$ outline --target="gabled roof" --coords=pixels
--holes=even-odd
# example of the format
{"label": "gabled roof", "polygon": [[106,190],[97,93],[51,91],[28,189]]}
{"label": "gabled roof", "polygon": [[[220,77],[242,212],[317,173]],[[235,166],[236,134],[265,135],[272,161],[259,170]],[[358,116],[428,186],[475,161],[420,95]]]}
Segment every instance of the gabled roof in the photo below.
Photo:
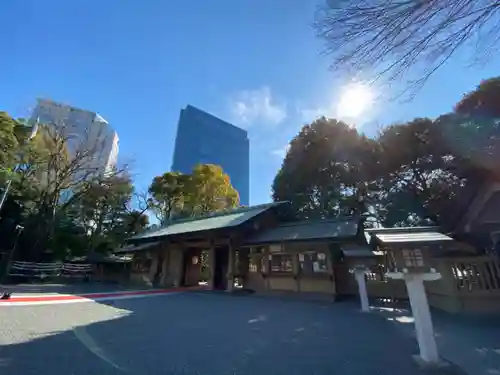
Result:
{"label": "gabled roof", "polygon": [[454,240],[452,238],[444,234],[434,231],[429,231],[427,232],[401,233],[385,233],[375,234],[375,236],[380,243],[385,244],[400,243],[405,244],[418,242],[419,243],[441,243]]}
{"label": "gabled roof", "polygon": [[433,246],[434,250],[462,252],[475,252],[474,248],[464,243],[459,242],[447,235],[440,232],[439,227],[407,227],[405,228],[397,228],[369,229],[365,231],[371,235],[371,243],[374,244],[390,246],[394,248],[419,248],[423,246]]}
{"label": "gabled roof", "polygon": [[140,234],[129,239],[127,241],[149,240],[176,235],[233,227],[239,226],[250,219],[285,202],[278,202],[268,204],[246,207],[242,207],[227,211],[214,213],[200,217],[173,221],[164,227]]}
{"label": "gabled roof", "polygon": [[346,258],[356,258],[365,257],[382,256],[384,253],[380,251],[376,251],[367,244],[347,244],[341,246],[341,250]]}
{"label": "gabled roof", "polygon": [[93,263],[91,264],[100,263],[127,263],[133,260],[129,257],[125,256],[119,256],[112,254],[104,254],[95,252],[91,252],[85,256],[79,257],[75,257],[67,261],[73,263]]}
{"label": "gabled roof", "polygon": [[154,242],[148,242],[144,244],[128,245],[118,249],[114,251],[115,254],[122,253],[129,253],[141,251],[149,249],[159,245],[160,244],[159,240]]}
{"label": "gabled roof", "polygon": [[359,218],[348,217],[340,219],[316,221],[304,221],[288,223],[259,233],[245,241],[245,244],[249,245],[270,243],[277,242],[304,241],[320,239],[345,239],[354,237],[358,234]]}

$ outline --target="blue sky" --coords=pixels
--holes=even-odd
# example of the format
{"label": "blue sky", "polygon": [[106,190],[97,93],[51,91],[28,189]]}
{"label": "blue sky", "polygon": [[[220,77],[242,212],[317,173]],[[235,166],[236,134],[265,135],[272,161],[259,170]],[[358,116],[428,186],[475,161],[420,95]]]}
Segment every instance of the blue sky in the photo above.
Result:
{"label": "blue sky", "polygon": [[[320,54],[322,47],[311,26],[316,5],[320,0],[75,0],[1,0],[0,40],[3,52],[0,61],[0,110],[5,110],[15,116],[27,116],[37,97],[45,97],[100,113],[117,131],[120,138],[120,162],[132,161],[138,189],[145,189],[153,177],[170,169],[177,121],[180,109],[189,103],[249,130],[251,142],[251,204],[270,201],[270,186],[281,161],[286,144],[300,129],[302,125],[318,114],[334,115],[338,96],[343,83],[349,81],[349,77],[336,78],[328,70],[328,59]],[[410,103],[390,102],[378,103],[376,112],[372,111],[359,120],[361,130],[373,135],[378,126],[419,116],[433,117],[450,110],[465,92],[471,90],[482,80],[499,74],[500,60],[484,66],[467,67],[463,59],[457,58],[439,71]]]}

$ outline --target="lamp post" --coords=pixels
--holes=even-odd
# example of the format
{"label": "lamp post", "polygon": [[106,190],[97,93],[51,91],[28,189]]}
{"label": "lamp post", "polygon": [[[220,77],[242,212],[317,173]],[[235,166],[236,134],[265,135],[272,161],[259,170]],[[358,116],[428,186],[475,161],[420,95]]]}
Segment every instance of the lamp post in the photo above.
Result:
{"label": "lamp post", "polygon": [[361,307],[362,312],[370,312],[369,302],[366,283],[365,275],[369,272],[369,269],[362,264],[354,266],[351,270],[350,268],[350,273],[354,274],[356,281],[358,285],[358,291],[360,299]]}
{"label": "lamp post", "polygon": [[366,276],[370,271],[370,267],[377,265],[377,261],[375,257],[375,253],[367,246],[356,246],[352,247],[344,245],[343,249],[345,256],[356,257],[358,260],[349,271],[349,272],[353,274],[357,284],[361,307],[361,312],[370,312],[368,293],[367,289]]}
{"label": "lamp post", "polygon": [[435,339],[431,315],[424,284],[425,281],[433,281],[441,279],[441,274],[429,266],[431,257],[429,248],[425,246],[409,247],[396,249],[392,248],[388,250],[395,262],[395,267],[386,273],[386,277],[398,280],[404,280],[406,285],[414,319],[415,325],[415,329],[420,352],[419,360],[425,364],[430,365],[441,364]]}

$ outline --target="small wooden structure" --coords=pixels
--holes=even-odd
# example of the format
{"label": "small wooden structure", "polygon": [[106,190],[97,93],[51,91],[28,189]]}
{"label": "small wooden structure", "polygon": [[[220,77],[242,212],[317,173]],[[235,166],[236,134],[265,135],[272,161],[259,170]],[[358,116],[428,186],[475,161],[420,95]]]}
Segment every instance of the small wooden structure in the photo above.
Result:
{"label": "small wooden structure", "polygon": [[468,245],[462,244],[437,231],[438,228],[422,227],[420,228],[399,228],[369,229],[365,231],[371,234],[374,245],[386,254],[387,271],[386,276],[391,279],[401,281],[405,283],[415,322],[416,335],[420,350],[419,360],[427,364],[436,364],[440,362],[435,339],[429,305],[424,283],[434,282],[442,278],[441,274],[431,265],[435,255],[451,251],[455,253],[459,251],[466,251],[475,252]]}
{"label": "small wooden structure", "polygon": [[299,293],[315,298],[325,298],[333,300],[337,295],[336,268],[342,261],[342,245],[366,243],[360,225],[360,217],[347,217],[333,220],[280,223],[278,212],[283,202],[242,208],[192,219],[175,221],[165,227],[129,239],[128,245],[116,252],[132,254],[134,258],[131,279],[166,287],[191,286],[205,280],[209,288],[232,291],[237,280],[240,287],[260,293]]}
{"label": "small wooden structure", "polygon": [[[147,232],[129,239],[126,246],[116,252],[131,255],[130,280],[160,287],[175,287],[197,285],[202,281],[208,288],[231,291],[238,287],[265,294],[288,294],[332,300],[345,296],[358,295],[358,285],[351,270],[361,265],[365,267],[366,289],[369,297],[387,300],[408,300],[408,294],[404,280],[389,279],[388,275],[399,255],[419,264],[415,252],[391,253],[386,248],[396,249],[405,243],[406,250],[422,246],[426,242],[436,250],[428,254],[428,266],[443,276],[440,280],[424,283],[430,306],[452,312],[481,312],[500,311],[500,261],[490,255],[479,255],[472,249],[451,238],[457,235],[445,235],[436,227],[365,230],[362,216],[342,217],[334,220],[308,221],[289,223],[282,222],[278,214],[283,202],[241,208],[191,219],[173,221],[167,226]],[[369,241],[374,247],[367,247]]]}
{"label": "small wooden structure", "polygon": [[73,258],[69,260],[64,264],[69,265],[74,265],[74,267],[78,269],[78,265],[89,265],[91,269],[87,276],[94,281],[113,282],[125,282],[129,280],[132,260],[132,257],[129,256],[92,252],[85,256]]}

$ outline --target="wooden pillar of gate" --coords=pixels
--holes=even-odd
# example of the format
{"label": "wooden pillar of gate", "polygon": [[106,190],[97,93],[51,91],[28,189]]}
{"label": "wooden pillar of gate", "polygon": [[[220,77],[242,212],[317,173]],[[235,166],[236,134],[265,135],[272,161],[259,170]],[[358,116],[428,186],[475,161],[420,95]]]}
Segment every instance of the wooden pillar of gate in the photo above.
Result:
{"label": "wooden pillar of gate", "polygon": [[160,284],[162,287],[166,287],[169,279],[169,275],[170,255],[170,249],[168,241],[166,241],[162,244],[162,248],[161,250],[163,253],[163,261],[161,267],[162,272],[161,270],[162,276],[161,274]]}
{"label": "wooden pillar of gate", "polygon": [[209,268],[208,276],[207,285],[209,289],[213,289],[214,288],[215,268],[215,247],[212,240],[211,242],[210,240],[210,247],[208,251],[208,270]]}
{"label": "wooden pillar of gate", "polygon": [[234,289],[234,285],[235,263],[235,250],[234,248],[231,240],[229,240],[228,243],[228,265],[226,277],[227,277],[227,286],[226,290],[231,293]]}

